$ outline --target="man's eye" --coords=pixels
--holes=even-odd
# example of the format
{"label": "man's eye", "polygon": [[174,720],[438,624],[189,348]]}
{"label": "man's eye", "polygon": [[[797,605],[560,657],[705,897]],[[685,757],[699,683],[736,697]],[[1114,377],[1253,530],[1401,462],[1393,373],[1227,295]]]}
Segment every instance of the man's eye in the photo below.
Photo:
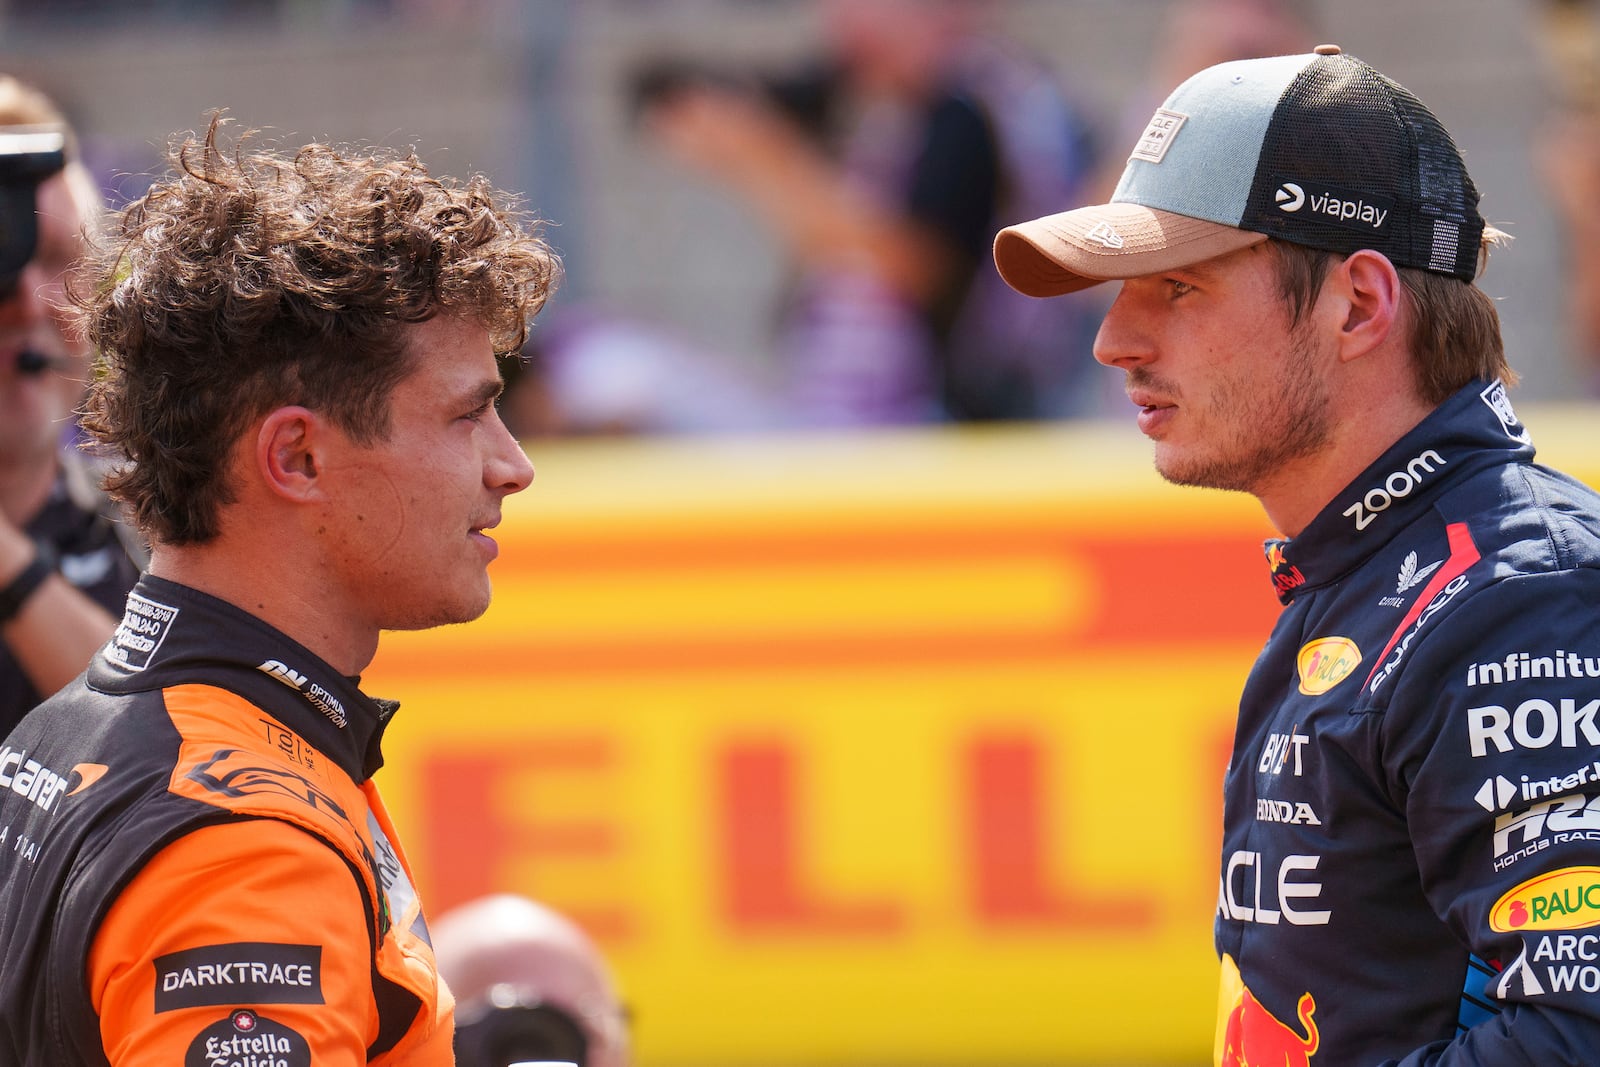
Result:
{"label": "man's eye", "polygon": [[1182,296],[1194,290],[1194,286],[1184,281],[1176,279],[1168,279],[1169,290],[1170,294],[1174,298]]}

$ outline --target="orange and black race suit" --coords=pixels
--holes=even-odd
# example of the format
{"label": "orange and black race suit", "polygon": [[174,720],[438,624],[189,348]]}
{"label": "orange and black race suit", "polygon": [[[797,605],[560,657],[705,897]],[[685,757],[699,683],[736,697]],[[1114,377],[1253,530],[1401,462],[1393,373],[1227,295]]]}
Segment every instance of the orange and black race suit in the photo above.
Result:
{"label": "orange and black race suit", "polygon": [[450,1064],[453,1003],[440,981],[411,875],[370,775],[381,765],[380,737],[396,706],[375,700],[285,634],[227,603],[148,575],[134,589],[118,632],[78,681],[31,713],[0,746],[0,1067],[68,1067],[79,1064],[287,1067],[359,1064]]}

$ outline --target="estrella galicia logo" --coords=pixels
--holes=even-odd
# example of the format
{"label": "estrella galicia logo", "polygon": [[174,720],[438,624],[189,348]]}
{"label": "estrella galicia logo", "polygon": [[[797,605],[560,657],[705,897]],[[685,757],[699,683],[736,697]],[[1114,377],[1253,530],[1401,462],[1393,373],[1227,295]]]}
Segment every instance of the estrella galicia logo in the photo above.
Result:
{"label": "estrella galicia logo", "polygon": [[155,1013],[160,1013],[184,1008],[245,1003],[268,1004],[324,1004],[320,970],[322,946],[314,945],[256,942],[239,942],[202,946],[156,957]]}
{"label": "estrella galicia logo", "polygon": [[191,1043],[184,1058],[184,1067],[267,1067],[311,1067],[310,1043],[300,1033],[278,1021],[251,1010],[240,1008],[202,1030]]}

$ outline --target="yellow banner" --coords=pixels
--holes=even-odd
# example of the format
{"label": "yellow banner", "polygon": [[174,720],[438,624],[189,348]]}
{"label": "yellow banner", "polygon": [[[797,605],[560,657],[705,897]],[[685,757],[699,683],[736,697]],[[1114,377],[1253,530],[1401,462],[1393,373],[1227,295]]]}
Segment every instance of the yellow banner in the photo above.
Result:
{"label": "yellow banner", "polygon": [[1216,889],[1220,790],[1237,692],[1278,611],[1259,543],[1272,532],[1250,498],[1166,487],[1148,469],[1148,448],[1128,429],[1083,425],[1039,430],[535,446],[536,485],[508,503],[490,613],[470,626],[387,636],[367,688],[404,700],[380,778],[433,913],[493,890],[526,893],[574,916],[603,944],[632,1006],[641,1067],[863,1064],[1202,1064],[1210,1060],[1217,963],[1209,940]]}

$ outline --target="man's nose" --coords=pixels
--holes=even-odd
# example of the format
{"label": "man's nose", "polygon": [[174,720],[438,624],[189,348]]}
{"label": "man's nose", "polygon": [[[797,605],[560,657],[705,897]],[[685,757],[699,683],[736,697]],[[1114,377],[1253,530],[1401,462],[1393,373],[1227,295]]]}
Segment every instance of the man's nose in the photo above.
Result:
{"label": "man's nose", "polygon": [[1103,365],[1124,369],[1153,359],[1154,352],[1144,317],[1137,312],[1132,298],[1125,286],[1118,294],[1103,319],[1096,336],[1093,347],[1094,358]]}
{"label": "man's nose", "polygon": [[485,478],[490,487],[503,491],[507,495],[523,491],[529,487],[535,476],[534,467],[520,444],[500,420],[496,413],[497,433],[494,452],[485,470]]}

